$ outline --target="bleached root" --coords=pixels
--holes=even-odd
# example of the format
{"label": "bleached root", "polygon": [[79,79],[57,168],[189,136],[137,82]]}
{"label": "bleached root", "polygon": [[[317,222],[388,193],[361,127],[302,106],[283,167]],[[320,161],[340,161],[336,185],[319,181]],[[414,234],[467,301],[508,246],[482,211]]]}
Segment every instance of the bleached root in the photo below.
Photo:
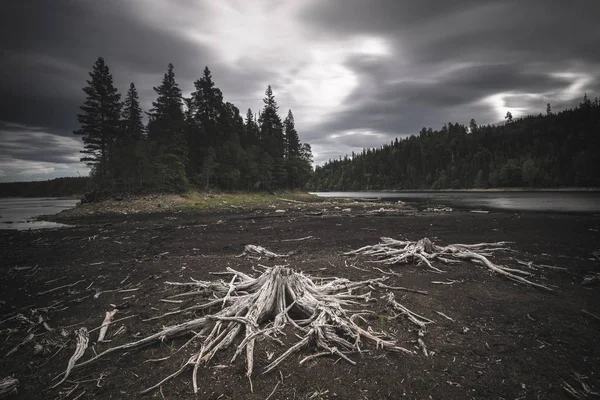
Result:
{"label": "bleached root", "polygon": [[77,342],[75,351],[68,363],[68,365],[63,377],[59,382],[51,387],[54,388],[60,385],[65,382],[73,368],[75,367],[75,364],[83,355],[88,346],[89,340],[89,334],[86,328],[83,327],[75,331],[76,337]]}
{"label": "bleached root", "polygon": [[157,384],[143,391],[153,390],[181,373],[188,368],[192,368],[193,391],[198,392],[198,370],[201,365],[210,361],[216,353],[232,346],[234,342],[238,342],[231,360],[232,364],[239,355],[245,352],[247,376],[251,377],[254,371],[254,353],[257,339],[269,339],[284,345],[276,336],[284,333],[284,328],[290,327],[296,331],[299,340],[268,364],[261,373],[267,373],[276,367],[293,353],[305,347],[315,348],[318,355],[331,354],[353,363],[347,354],[360,350],[360,342],[373,342],[378,348],[410,354],[415,353],[398,345],[395,340],[382,332],[373,332],[370,328],[364,329],[354,321],[361,315],[348,311],[347,306],[370,300],[370,292],[356,295],[353,290],[381,283],[385,278],[355,282],[340,278],[312,278],[284,266],[276,266],[266,269],[259,277],[254,278],[232,269],[227,270],[234,277],[227,282],[213,283],[197,281],[185,286],[194,286],[200,289],[196,292],[207,295],[212,291],[213,299],[205,304],[191,307],[186,310],[213,307],[221,308],[217,312],[179,324],[165,327],[161,331],[140,340],[111,348],[74,367],[79,368],[117,351],[130,350],[190,333],[199,341],[198,347],[180,369]]}
{"label": "bleached root", "polygon": [[0,399],[3,399],[15,393],[16,395],[19,382],[18,379],[11,377],[7,377],[0,380]]}
{"label": "bleached root", "polygon": [[506,246],[509,242],[480,243],[476,244],[453,244],[445,246],[434,245],[427,237],[416,242],[410,241],[403,241],[383,236],[379,244],[363,247],[343,254],[346,255],[365,255],[375,258],[374,263],[392,264],[423,263],[429,268],[439,273],[444,272],[433,265],[432,262],[436,261],[446,264],[453,264],[462,260],[466,260],[476,264],[482,265],[494,272],[522,284],[552,291],[550,287],[530,281],[527,277],[533,275],[530,272],[495,264],[487,258],[497,251],[510,251]]}
{"label": "bleached root", "polygon": [[118,311],[119,310],[115,309],[114,310],[106,312],[104,321],[102,323],[99,335],[98,340],[97,340],[99,343],[103,341],[106,335],[109,326],[114,316]]}

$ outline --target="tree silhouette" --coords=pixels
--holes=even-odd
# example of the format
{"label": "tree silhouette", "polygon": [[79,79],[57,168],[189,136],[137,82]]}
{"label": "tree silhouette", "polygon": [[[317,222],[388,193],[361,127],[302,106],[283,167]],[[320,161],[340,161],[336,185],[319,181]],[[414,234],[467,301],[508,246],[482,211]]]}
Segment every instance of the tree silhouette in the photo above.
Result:
{"label": "tree silhouette", "polygon": [[114,153],[114,144],[120,130],[120,116],[121,110],[120,95],[113,84],[113,78],[108,67],[105,63],[103,58],[99,57],[95,63],[86,87],[82,89],[86,95],[86,99],[81,107],[82,113],[77,116],[81,127],[73,132],[82,136],[84,148],[81,153],[85,154],[80,160],[92,168],[92,174],[102,186],[106,186],[114,171],[111,164]]}

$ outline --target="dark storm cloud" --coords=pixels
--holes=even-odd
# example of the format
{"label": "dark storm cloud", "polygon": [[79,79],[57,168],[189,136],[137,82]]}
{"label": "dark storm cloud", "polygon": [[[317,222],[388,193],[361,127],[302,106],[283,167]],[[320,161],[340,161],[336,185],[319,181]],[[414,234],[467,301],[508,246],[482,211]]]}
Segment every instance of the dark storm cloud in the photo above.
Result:
{"label": "dark storm cloud", "polygon": [[[134,81],[145,93],[151,91],[153,85],[157,85],[169,62],[175,63],[178,80],[189,80],[199,75],[203,67],[198,65],[198,59],[210,59],[210,52],[198,44],[157,27],[146,25],[135,18],[126,2],[116,1],[68,1],[50,2],[27,0],[3,4],[0,37],[0,45],[4,75],[0,80],[2,109],[0,118],[5,121],[43,125],[65,133],[76,126],[76,114],[84,96],[81,90],[97,57],[103,56],[112,70],[116,85],[123,91],[130,81]],[[141,78],[147,77],[144,82],[138,82]]]}
{"label": "dark storm cloud", "polygon": [[328,130],[335,131],[354,129],[370,129],[392,134],[416,133],[419,128],[425,125],[437,128],[445,122],[466,122],[472,117],[488,122],[495,122],[492,116],[473,103],[490,94],[509,91],[517,87],[521,93],[535,93],[560,90],[565,87],[565,80],[543,73],[533,73],[522,71],[516,65],[490,65],[466,66],[453,72],[445,74],[434,80],[424,80],[412,79],[393,82],[390,77],[383,79],[371,79],[360,74],[363,78],[363,84],[359,86],[359,90],[367,91],[368,96],[351,95],[346,107],[322,126]]}
{"label": "dark storm cloud", "polygon": [[[346,66],[356,73],[360,82],[343,107],[314,130],[310,137],[321,147],[352,143],[346,138],[331,133],[353,130],[360,130],[384,133],[380,145],[395,137],[417,133],[422,126],[437,128],[447,122],[467,123],[471,117],[482,123],[495,123],[501,121],[501,105],[485,99],[500,94],[506,110],[512,108],[524,114],[536,114],[544,111],[546,102],[551,102],[558,109],[576,104],[586,90],[597,94],[600,68],[600,25],[595,21],[600,12],[600,3],[594,0],[569,3],[540,1],[435,1],[401,2],[393,0],[379,0],[368,2],[357,0],[334,0],[315,3],[302,14],[305,22],[322,31],[341,37],[352,34],[365,34],[383,37],[393,50],[390,59],[373,61],[367,58],[354,58],[346,62]],[[570,73],[569,77],[553,75],[562,72]]]}
{"label": "dark storm cloud", "polygon": [[50,133],[47,129],[40,127],[32,127],[9,123],[0,122],[0,153],[5,159],[9,159],[25,161],[35,161],[66,164],[78,164],[79,159],[78,152],[80,145],[76,137],[67,137],[64,135]]}

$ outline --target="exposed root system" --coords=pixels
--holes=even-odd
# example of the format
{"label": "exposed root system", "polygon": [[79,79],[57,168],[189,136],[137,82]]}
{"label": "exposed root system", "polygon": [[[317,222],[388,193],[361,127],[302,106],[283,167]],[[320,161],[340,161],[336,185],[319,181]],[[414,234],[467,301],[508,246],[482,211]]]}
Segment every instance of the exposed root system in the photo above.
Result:
{"label": "exposed root system", "polygon": [[446,264],[451,264],[465,260],[484,266],[492,271],[519,283],[551,291],[553,290],[545,285],[533,282],[526,278],[533,274],[525,271],[495,264],[488,257],[496,251],[505,251],[510,250],[506,246],[509,242],[482,243],[476,244],[453,244],[445,246],[440,246],[433,243],[426,237],[415,242],[398,240],[383,236],[379,244],[367,246],[345,253],[345,255],[364,255],[376,258],[373,262],[387,264],[403,264],[416,262],[424,264],[432,270],[438,273],[445,272],[433,265],[433,260]]}
{"label": "exposed root system", "polygon": [[[355,363],[346,354],[360,350],[360,342],[371,342],[383,349],[411,354],[415,352],[398,345],[394,339],[383,333],[359,326],[356,321],[365,311],[350,311],[347,307],[369,300],[371,292],[356,294],[353,290],[380,283],[384,278],[355,282],[340,278],[313,278],[283,266],[273,266],[256,278],[228,268],[227,274],[233,277],[227,282],[215,282],[195,281],[188,283],[167,282],[172,285],[194,287],[194,293],[214,296],[212,300],[186,309],[186,311],[219,307],[217,312],[179,324],[165,327],[161,331],[140,340],[111,348],[76,366],[81,367],[115,352],[132,349],[190,333],[201,343],[181,368],[155,385],[147,389],[143,393],[157,388],[168,380],[175,377],[188,368],[192,368],[194,392],[198,392],[198,367],[211,360],[218,351],[230,347],[239,338],[231,363],[245,351],[248,378],[254,373],[254,355],[257,338],[267,338],[283,344],[277,337],[287,327],[294,329],[299,340],[285,350],[265,367],[262,373],[270,372],[295,351],[310,346],[319,352],[313,356],[336,355],[351,363]],[[394,301],[394,308],[407,314],[408,318],[419,325],[431,322],[407,310]]]}

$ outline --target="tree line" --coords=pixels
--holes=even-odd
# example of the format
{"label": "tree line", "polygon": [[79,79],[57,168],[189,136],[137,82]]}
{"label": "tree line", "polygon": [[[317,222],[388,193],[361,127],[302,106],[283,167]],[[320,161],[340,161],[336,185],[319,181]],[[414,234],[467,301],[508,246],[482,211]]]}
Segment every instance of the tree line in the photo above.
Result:
{"label": "tree line", "polygon": [[87,192],[90,188],[90,181],[88,177],[62,177],[44,181],[16,182],[4,182],[0,183],[0,197],[53,197],[80,196]]}
{"label": "tree line", "polygon": [[473,118],[468,127],[457,123],[448,123],[439,130],[423,128],[420,133],[401,140],[397,138],[389,144],[328,162],[321,167],[317,166],[308,187],[313,190],[437,189],[516,187],[600,187],[600,103],[598,99],[590,100],[586,94],[582,102],[574,108],[557,113],[552,112],[551,105],[547,105],[546,114],[514,119],[508,111],[505,124],[478,126]]}
{"label": "tree line", "polygon": [[135,84],[131,83],[123,101],[113,82],[113,76],[101,56],[95,63],[83,91],[86,97],[78,117],[80,128],[73,132],[83,139],[82,161],[91,168],[91,176],[97,189],[104,191],[186,191],[190,185],[228,190],[269,190],[302,188],[312,175],[312,154],[310,145],[299,141],[292,111],[282,120],[271,86],[266,87],[263,109],[256,115],[249,108],[244,119],[234,104],[224,101],[222,92],[215,84],[208,66],[204,69],[202,77],[194,82],[194,90],[189,97],[184,97],[175,78],[174,67],[170,63],[159,86],[153,88],[157,96],[147,114],[147,125],[143,121],[143,114]]}

